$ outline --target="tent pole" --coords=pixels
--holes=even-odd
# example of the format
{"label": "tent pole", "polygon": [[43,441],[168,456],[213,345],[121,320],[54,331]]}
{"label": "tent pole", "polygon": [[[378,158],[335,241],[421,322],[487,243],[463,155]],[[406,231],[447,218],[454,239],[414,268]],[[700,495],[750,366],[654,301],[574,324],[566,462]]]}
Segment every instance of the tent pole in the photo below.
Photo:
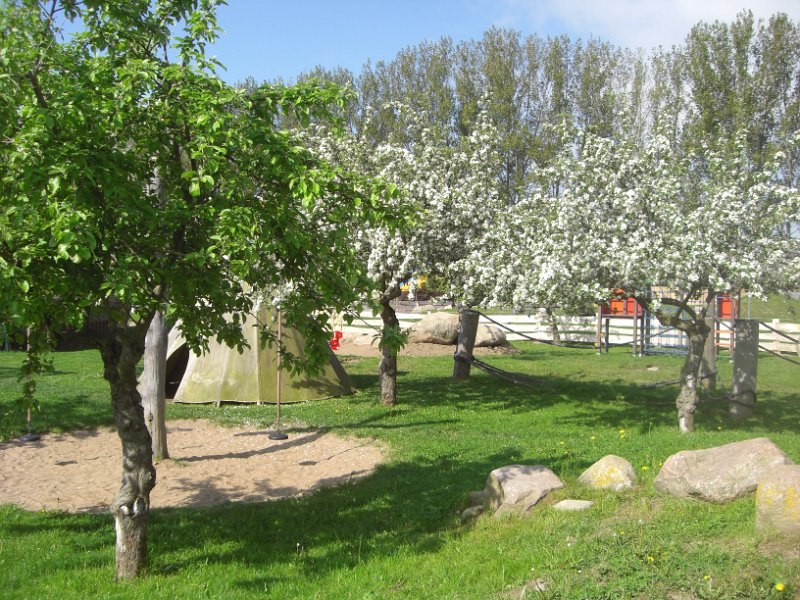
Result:
{"label": "tent pole", "polygon": [[282,361],[280,352],[281,348],[282,332],[282,318],[280,308],[277,312],[278,323],[277,324],[277,361],[276,384],[276,424],[275,431],[269,434],[269,439],[274,440],[282,440],[289,439],[287,435],[281,431],[281,417],[280,413],[281,391],[281,383]]}

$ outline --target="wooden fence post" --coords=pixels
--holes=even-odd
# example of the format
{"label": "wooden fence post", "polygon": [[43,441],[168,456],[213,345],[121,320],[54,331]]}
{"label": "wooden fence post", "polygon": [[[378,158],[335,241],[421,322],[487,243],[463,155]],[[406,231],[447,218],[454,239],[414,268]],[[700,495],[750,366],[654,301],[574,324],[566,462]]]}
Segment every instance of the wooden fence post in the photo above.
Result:
{"label": "wooden fence post", "polygon": [[480,315],[478,313],[468,309],[461,309],[459,317],[459,332],[457,342],[457,348],[454,357],[453,380],[465,380],[469,378],[474,346],[476,338],[479,319]]}
{"label": "wooden fence post", "polygon": [[596,342],[595,342],[597,350],[596,351],[598,355],[602,353],[603,340],[602,335],[602,305],[598,305],[597,311],[596,334]]}
{"label": "wooden fence post", "polygon": [[715,301],[710,308],[706,320],[709,331],[705,344],[700,370],[701,384],[704,389],[711,391],[716,390],[717,377],[716,358],[717,352],[716,333],[717,327],[716,318]]}
{"label": "wooden fence post", "polygon": [[756,399],[756,381],[759,347],[759,322],[755,320],[735,320],[734,360],[732,395],[732,399],[729,410],[731,417],[737,420],[745,419],[753,415]]}

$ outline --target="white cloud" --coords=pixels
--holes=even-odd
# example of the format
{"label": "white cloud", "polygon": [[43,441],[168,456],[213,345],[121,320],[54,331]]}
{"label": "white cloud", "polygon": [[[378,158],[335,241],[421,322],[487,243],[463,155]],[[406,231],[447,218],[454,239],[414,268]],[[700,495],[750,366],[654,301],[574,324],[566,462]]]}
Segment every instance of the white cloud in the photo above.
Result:
{"label": "white cloud", "polygon": [[766,18],[777,12],[786,12],[793,20],[800,20],[800,0],[760,0],[754,1],[704,0],[497,0],[485,2],[485,6],[494,7],[497,25],[515,28],[525,32],[544,34],[568,33],[572,38],[600,38],[621,46],[650,48],[660,45],[667,47],[681,43],[693,25],[700,21],[711,22],[718,20],[731,23],[742,10],[751,10],[756,18]]}

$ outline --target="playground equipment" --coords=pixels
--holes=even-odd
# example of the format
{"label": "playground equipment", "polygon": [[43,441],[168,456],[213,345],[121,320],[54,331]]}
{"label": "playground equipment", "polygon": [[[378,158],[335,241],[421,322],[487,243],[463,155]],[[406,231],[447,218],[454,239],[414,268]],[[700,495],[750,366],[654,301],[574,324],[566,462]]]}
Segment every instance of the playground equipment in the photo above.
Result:
{"label": "playground equipment", "polygon": [[[596,347],[599,353],[616,344],[610,344],[610,332],[612,328],[630,330],[632,339],[631,347],[633,356],[641,356],[653,354],[686,354],[689,341],[684,333],[675,328],[662,325],[656,316],[642,307],[633,297],[626,296],[622,290],[618,290],[618,297],[612,299],[607,303],[598,306],[597,312]],[[714,305],[708,315],[712,333],[708,350],[713,342],[714,348],[725,348],[732,351],[735,341],[733,330],[734,324],[739,317],[739,294],[724,293],[717,296]],[[655,287],[650,291],[669,296],[667,289]],[[690,308],[700,308],[702,301],[688,302]]]}

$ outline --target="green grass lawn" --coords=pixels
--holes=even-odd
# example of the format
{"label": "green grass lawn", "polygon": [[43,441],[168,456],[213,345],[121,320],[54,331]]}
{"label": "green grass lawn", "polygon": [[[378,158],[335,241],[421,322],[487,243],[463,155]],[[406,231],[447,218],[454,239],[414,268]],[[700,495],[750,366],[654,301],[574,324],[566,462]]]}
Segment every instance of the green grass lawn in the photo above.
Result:
{"label": "green grass lawn", "polygon": [[[516,387],[476,371],[468,382],[451,382],[452,358],[400,358],[400,403],[392,409],[378,405],[377,360],[347,360],[346,367],[361,390],[351,397],[286,406],[282,413],[292,432],[316,427],[347,435],[379,437],[389,449],[388,461],[366,480],[295,499],[256,504],[228,504],[206,509],[157,509],[152,512],[148,576],[133,582],[113,584],[114,531],[111,516],[50,512],[30,513],[10,506],[0,507],[0,598],[521,598],[525,584],[540,578],[548,584],[545,592],[526,591],[524,598],[668,598],[672,599],[797,598],[800,591],[800,544],[762,540],[753,533],[754,497],[719,506],[655,494],[652,483],[662,461],[679,450],[706,447],[766,435],[800,463],[800,367],[766,356],[759,363],[759,401],[755,418],[739,426],[728,423],[726,402],[709,398],[700,408],[694,435],[678,434],[674,404],[675,387],[646,387],[642,385],[677,378],[682,358],[666,356],[634,358],[621,348],[600,357],[593,352],[519,343],[522,354],[487,357],[486,362],[541,378],[537,388]],[[40,379],[42,411],[33,418],[39,431],[91,427],[111,423],[108,395],[96,352],[56,354],[55,372]],[[548,465],[567,485],[549,496],[530,518],[495,519],[487,516],[463,526],[458,518],[470,491],[481,489],[490,470],[511,463]],[[621,494],[587,490],[576,484],[581,471],[609,452],[625,457],[635,465],[641,479],[636,489]],[[271,425],[274,407],[169,405],[167,418],[209,418],[224,424]],[[24,419],[14,408],[19,354],[0,353],[0,437],[7,439],[24,432]],[[557,513],[549,505],[567,497],[596,500],[595,507],[584,513]],[[732,377],[728,360],[719,361],[724,386]]]}
{"label": "green grass lawn", "polygon": [[766,301],[759,300],[755,298],[749,298],[743,297],[741,301],[740,312],[742,318],[751,318],[769,322],[773,319],[779,319],[784,322],[793,323],[800,323],[800,299],[775,294],[770,296]]}

